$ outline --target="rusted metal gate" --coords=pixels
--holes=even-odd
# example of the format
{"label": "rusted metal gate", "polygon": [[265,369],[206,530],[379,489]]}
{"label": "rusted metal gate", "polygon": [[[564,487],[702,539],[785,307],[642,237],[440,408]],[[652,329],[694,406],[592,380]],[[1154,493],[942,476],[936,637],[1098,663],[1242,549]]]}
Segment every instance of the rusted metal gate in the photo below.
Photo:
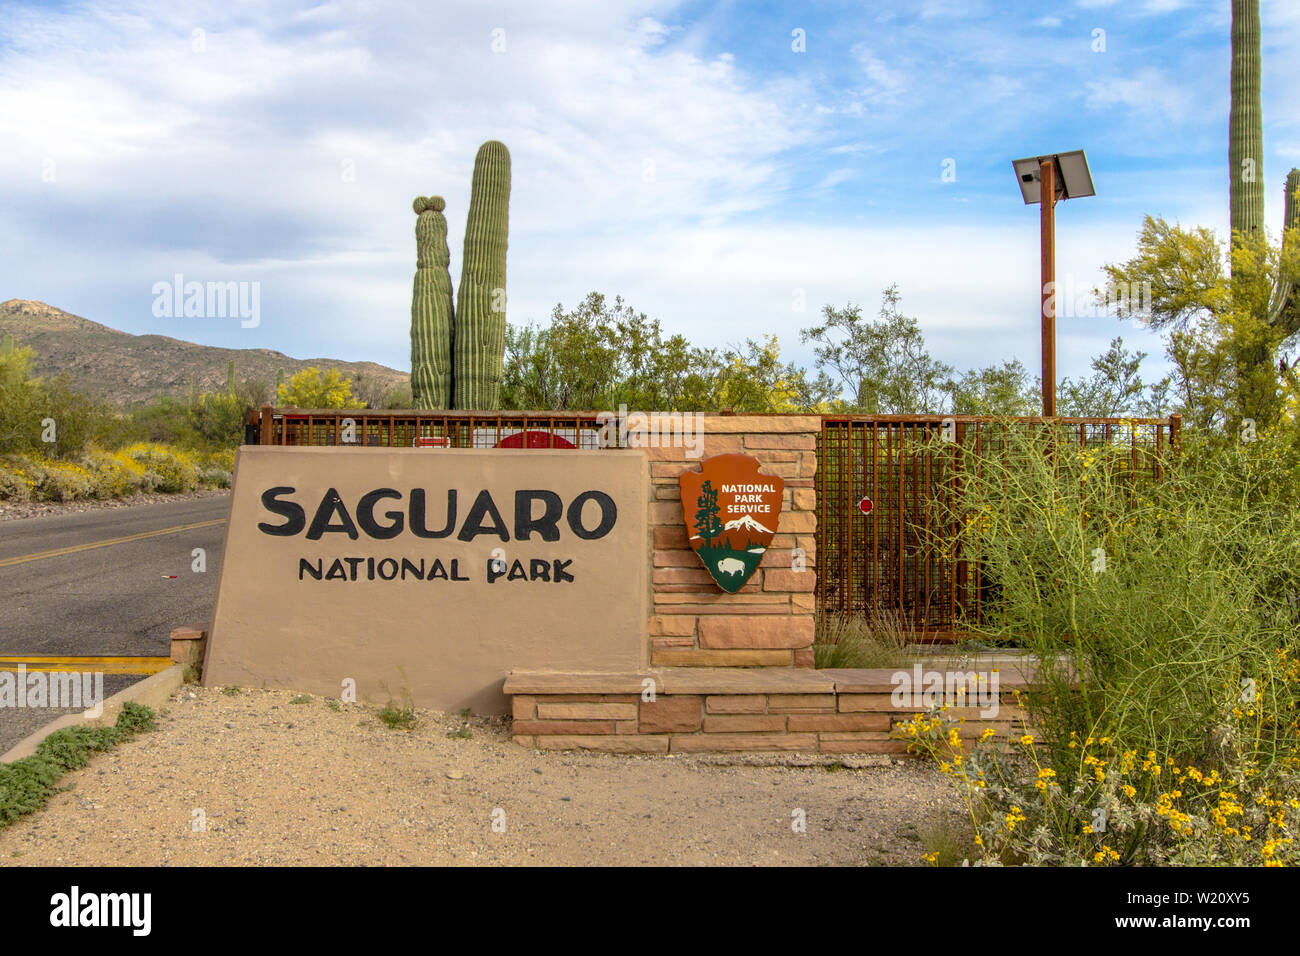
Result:
{"label": "rusted metal gate", "polygon": [[[1008,427],[1043,426],[1042,418],[998,419],[969,416],[824,416],[818,444],[817,600],[819,611],[893,613],[904,628],[940,640],[955,636],[963,612],[979,616],[982,589],[978,565],[967,555],[938,543],[956,538],[955,530],[938,526],[960,494],[957,464],[964,448],[972,448],[977,456],[988,452]],[[1110,445],[1119,440],[1131,441],[1135,468],[1139,450],[1163,450],[1178,435],[1178,419],[1055,418],[1082,445]],[[871,500],[870,514],[858,507],[864,498]]]}

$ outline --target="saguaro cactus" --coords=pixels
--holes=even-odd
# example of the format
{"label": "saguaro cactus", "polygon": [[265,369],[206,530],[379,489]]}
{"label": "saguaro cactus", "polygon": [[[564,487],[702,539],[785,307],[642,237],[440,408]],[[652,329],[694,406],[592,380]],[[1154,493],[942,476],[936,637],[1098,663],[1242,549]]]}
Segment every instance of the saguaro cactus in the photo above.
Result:
{"label": "saguaro cactus", "polygon": [[[1284,337],[1293,334],[1300,326],[1300,295],[1297,291],[1296,277],[1283,272],[1279,275],[1270,308],[1269,323],[1280,328]],[[1288,175],[1285,183],[1282,252],[1282,266],[1284,270],[1293,244],[1297,238],[1296,230],[1300,230],[1300,169],[1293,168]]]}
{"label": "saguaro cactus", "polygon": [[1284,201],[1284,216],[1283,225],[1284,235],[1292,230],[1300,229],[1300,169],[1293,168],[1289,173],[1286,179]]}
{"label": "saguaro cactus", "polygon": [[484,143],[476,153],[456,308],[453,367],[454,408],[461,409],[496,409],[499,405],[504,357],[506,324],[505,299],[507,234],[510,185],[510,155],[505,145],[495,140]]}
{"label": "saguaro cactus", "polygon": [[413,406],[422,409],[444,409],[451,406],[452,340],[454,316],[447,239],[447,224],[443,212],[446,204],[441,196],[415,198],[413,208],[418,217],[416,225],[417,261],[411,309],[411,383]]}
{"label": "saguaro cactus", "polygon": [[1259,0],[1232,0],[1230,142],[1230,225],[1235,241],[1238,236],[1247,239],[1261,235],[1264,227],[1265,196],[1262,163],[1262,134],[1260,28]]}

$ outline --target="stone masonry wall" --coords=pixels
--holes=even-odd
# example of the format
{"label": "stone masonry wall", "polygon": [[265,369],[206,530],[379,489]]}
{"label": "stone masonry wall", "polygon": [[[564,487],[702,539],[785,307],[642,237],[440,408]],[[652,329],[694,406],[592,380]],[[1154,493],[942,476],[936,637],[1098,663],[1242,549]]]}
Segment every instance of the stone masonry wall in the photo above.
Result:
{"label": "stone masonry wall", "polygon": [[[898,726],[926,709],[894,700],[896,672],[891,669],[849,670],[676,668],[644,674],[604,675],[511,674],[504,686],[513,703],[512,740],[526,747],[632,753],[779,751],[831,754],[905,753],[908,743],[896,735]],[[995,695],[980,706],[950,706],[942,713],[967,741],[991,729],[1000,743],[1015,741],[1029,729],[1018,697],[1033,670],[1001,669]]]}
{"label": "stone masonry wall", "polygon": [[[688,458],[683,447],[646,448],[650,461],[649,543],[652,565],[649,661],[653,667],[812,667],[816,565],[816,446],[821,424],[819,416],[741,416],[705,415],[701,458]],[[682,472],[697,469],[703,459],[729,453],[746,453],[760,460],[760,472],[785,479],[783,504],[775,538],[751,580],[736,594],[727,594],[717,586],[689,546],[677,479]]]}

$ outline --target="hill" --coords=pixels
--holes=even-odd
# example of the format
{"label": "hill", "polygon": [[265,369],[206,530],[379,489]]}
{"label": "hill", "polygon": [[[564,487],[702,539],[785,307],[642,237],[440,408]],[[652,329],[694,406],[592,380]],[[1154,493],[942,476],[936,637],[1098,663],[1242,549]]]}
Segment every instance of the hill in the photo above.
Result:
{"label": "hill", "polygon": [[181,399],[188,397],[192,384],[204,392],[224,386],[229,362],[235,362],[236,379],[266,382],[272,393],[280,370],[286,379],[304,367],[337,368],[356,383],[355,388],[363,397],[384,395],[393,388],[409,384],[409,374],[372,362],[350,362],[320,358],[300,360],[270,349],[233,349],[201,345],[160,335],[132,335],[57,309],[39,301],[15,299],[0,303],[0,337],[10,333],[17,343],[36,352],[35,373],[44,378],[66,373],[76,390],[123,407],[154,400],[159,394]]}

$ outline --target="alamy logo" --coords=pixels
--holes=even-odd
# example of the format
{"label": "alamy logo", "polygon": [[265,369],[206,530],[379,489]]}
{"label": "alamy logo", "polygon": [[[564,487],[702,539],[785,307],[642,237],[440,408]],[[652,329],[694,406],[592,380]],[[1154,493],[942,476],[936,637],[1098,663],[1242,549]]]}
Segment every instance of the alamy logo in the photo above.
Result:
{"label": "alamy logo", "polygon": [[260,323],[260,282],[254,281],[201,282],[185,280],[183,274],[176,273],[173,282],[159,281],[152,285],[153,296],[152,315],[161,318],[240,318],[242,328],[256,328]]}
{"label": "alamy logo", "polygon": [[897,671],[891,675],[891,704],[898,710],[912,709],[934,711],[942,707],[980,707],[980,716],[984,718],[996,717],[999,709],[999,673],[995,670],[984,672],[951,670],[945,671],[925,670],[917,663],[911,671]]}
{"label": "alamy logo", "polygon": [[0,671],[0,708],[39,708],[84,709],[86,718],[95,719],[103,714],[103,672],[53,672],[35,671],[28,673],[25,664],[19,664],[16,671]]}
{"label": "alamy logo", "polygon": [[50,925],[56,927],[129,927],[137,937],[150,935],[151,929],[151,893],[82,893],[77,885],[73,885],[68,893],[56,893],[51,898]]}
{"label": "alamy logo", "polygon": [[1093,286],[1083,282],[1076,282],[1072,274],[1066,274],[1061,283],[1050,282],[1043,286],[1043,313],[1045,317],[1074,318],[1101,318],[1148,311],[1151,307],[1152,293],[1150,282],[1111,283],[1102,291],[1099,299]]}
{"label": "alamy logo", "polygon": [[601,447],[641,448],[660,447],[682,447],[689,459],[701,457],[704,426],[704,415],[698,412],[629,412],[626,404],[620,404],[618,412],[606,411],[599,412],[596,417],[599,427],[599,440]]}

